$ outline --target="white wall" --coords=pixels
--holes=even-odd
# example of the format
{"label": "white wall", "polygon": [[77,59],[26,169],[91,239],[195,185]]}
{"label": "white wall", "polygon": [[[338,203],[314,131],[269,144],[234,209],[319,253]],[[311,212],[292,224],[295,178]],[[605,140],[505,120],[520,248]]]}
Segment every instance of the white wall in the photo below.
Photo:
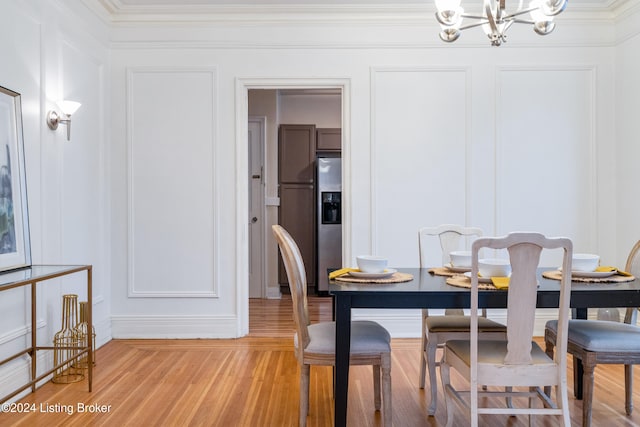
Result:
{"label": "white wall", "polygon": [[[368,22],[331,24],[321,18],[306,17],[305,26],[283,20],[277,23],[252,22],[251,30],[221,25],[125,26],[114,28],[112,49],[113,139],[113,276],[114,336],[189,336],[193,332],[209,336],[232,336],[244,333],[246,270],[246,185],[242,181],[246,149],[242,131],[246,117],[246,82],[304,81],[321,83],[333,80],[346,82],[344,117],[349,201],[347,237],[351,244],[347,258],[363,253],[385,253],[396,266],[417,265],[416,230],[421,226],[455,221],[482,227],[487,235],[526,229],[571,236],[580,251],[599,252],[605,262],[620,260],[616,231],[615,128],[615,55],[613,26],[604,22],[594,33],[574,21],[558,22],[558,31],[545,39],[514,28],[509,44],[498,49],[485,45],[480,34],[468,31],[459,45],[443,45],[414,20],[388,25]],[[124,127],[124,123],[136,123],[131,110],[120,106],[144,105],[148,109],[163,101],[158,97],[173,80],[178,84],[203,67],[215,68],[215,88],[200,95],[215,98],[215,113],[205,119],[204,129],[214,129],[214,158],[207,173],[214,176],[213,195],[182,182],[182,188],[200,192],[192,197],[215,207],[217,227],[204,222],[202,229],[213,234],[217,257],[186,281],[161,280],[145,284],[150,289],[184,289],[215,287],[217,294],[201,298],[130,297],[131,269],[136,267],[126,249],[132,245],[152,257],[166,238],[157,232],[142,239],[120,225],[130,220],[127,202],[133,183],[125,179],[131,146],[138,144],[138,127]],[[419,322],[406,323],[408,313],[375,313],[398,335],[418,335]],[[126,76],[138,69],[165,74],[161,84],[145,78],[146,91],[131,92]],[[187,151],[189,145],[158,132],[156,143]],[[142,150],[132,176],[150,171]],[[191,264],[178,262],[170,267],[176,272],[192,270]],[[197,161],[198,153],[188,150],[185,167]],[[173,244],[190,247],[185,238],[175,234]],[[163,322],[170,320],[183,328],[168,329]],[[554,254],[544,261],[555,267],[558,258]],[[135,203],[147,204],[142,194],[135,194]],[[211,284],[209,267],[218,265]],[[133,228],[144,225],[141,217]]]}
{"label": "white wall", "polygon": [[616,127],[615,132],[616,148],[615,152],[617,189],[617,216],[618,260],[622,264],[632,246],[640,239],[640,223],[639,219],[640,205],[639,188],[638,184],[640,180],[638,162],[640,158],[640,124],[637,113],[640,109],[640,82],[637,77],[640,73],[640,58],[637,54],[640,50],[640,35],[634,34],[630,29],[640,27],[640,16],[635,19],[626,20],[620,30],[622,34],[628,36],[617,46],[615,59],[616,67],[615,89],[616,97]]}
{"label": "white wall", "polygon": [[[110,193],[108,144],[110,132],[108,124],[110,91],[108,69],[107,28],[100,20],[74,0],[65,1],[28,0],[19,2],[3,1],[0,17],[0,84],[21,94],[32,256],[33,264],[93,264],[93,315],[98,347],[111,339],[110,227],[109,218]],[[38,345],[51,345],[54,334],[61,328],[62,294],[77,293],[80,301],[86,300],[86,274],[82,274],[43,282],[37,289],[37,325]],[[28,287],[1,293],[0,298],[4,320],[0,328],[0,360],[30,344],[30,300]],[[55,106],[56,101],[64,98],[79,101],[83,105],[72,118],[71,142],[66,141],[66,128],[61,125],[55,133],[45,125],[46,112]],[[26,359],[19,359],[0,368],[0,396],[29,380]],[[52,367],[52,352],[38,352],[39,373]]]}

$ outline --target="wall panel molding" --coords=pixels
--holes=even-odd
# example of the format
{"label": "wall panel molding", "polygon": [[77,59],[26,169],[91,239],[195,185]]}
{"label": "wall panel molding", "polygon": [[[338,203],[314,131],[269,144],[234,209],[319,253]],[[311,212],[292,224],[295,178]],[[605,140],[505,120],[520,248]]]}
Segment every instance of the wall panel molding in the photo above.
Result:
{"label": "wall panel molding", "polygon": [[[417,240],[417,229],[424,226],[455,222],[466,223],[470,220],[470,183],[469,166],[471,155],[471,68],[466,66],[402,67],[371,67],[371,103],[370,119],[371,129],[369,187],[371,207],[370,212],[370,253],[381,255],[392,242],[382,240],[381,233],[387,233],[386,239],[394,239],[387,234],[390,228],[402,235],[399,242],[406,259],[395,261],[406,263],[411,259],[418,260],[417,249],[410,249]],[[398,175],[403,175],[395,188],[382,188]],[[447,188],[456,195],[447,204],[441,201],[447,199]],[[439,209],[428,209],[425,204],[439,204]],[[412,185],[421,190],[408,193],[406,189]],[[437,177],[432,174],[437,165],[440,173]]]}
{"label": "wall panel molding", "polygon": [[[496,90],[495,139],[496,163],[495,171],[496,187],[496,232],[502,234],[517,229],[571,237],[576,251],[598,250],[598,170],[597,166],[596,67],[592,66],[535,66],[495,67]],[[519,177],[538,178],[527,183]]]}
{"label": "wall panel molding", "polygon": [[[219,197],[216,163],[217,157],[217,69],[213,67],[177,67],[133,67],[127,69],[127,97],[128,204],[128,297],[133,298],[217,298],[219,283],[219,260],[218,215]],[[145,246],[156,242],[154,247]]]}

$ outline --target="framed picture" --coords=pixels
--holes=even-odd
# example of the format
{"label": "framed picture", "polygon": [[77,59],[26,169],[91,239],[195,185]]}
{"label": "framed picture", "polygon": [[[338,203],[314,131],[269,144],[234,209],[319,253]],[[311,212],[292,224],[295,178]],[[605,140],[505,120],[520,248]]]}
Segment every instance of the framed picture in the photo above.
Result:
{"label": "framed picture", "polygon": [[27,200],[24,148],[20,94],[0,86],[0,272],[31,266],[30,242]]}

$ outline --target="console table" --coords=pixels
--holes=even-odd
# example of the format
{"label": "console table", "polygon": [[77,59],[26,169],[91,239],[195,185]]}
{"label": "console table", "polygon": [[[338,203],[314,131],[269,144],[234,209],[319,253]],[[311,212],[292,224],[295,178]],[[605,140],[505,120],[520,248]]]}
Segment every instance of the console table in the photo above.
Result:
{"label": "console table", "polygon": [[38,283],[64,276],[86,271],[87,308],[86,319],[89,326],[88,330],[91,331],[92,319],[92,265],[35,265],[0,273],[0,292],[24,286],[30,286],[31,296],[31,342],[29,347],[1,361],[0,366],[26,354],[30,356],[31,380],[27,383],[0,399],[0,403],[3,403],[30,387],[35,392],[37,383],[70,361],[87,354],[87,364],[88,392],[92,391],[92,371],[93,359],[92,340],[88,339],[84,346],[77,347],[78,352],[71,358],[61,361],[50,370],[37,376],[37,350],[56,350],[55,346],[39,346],[37,342],[37,309],[37,294],[36,289]]}

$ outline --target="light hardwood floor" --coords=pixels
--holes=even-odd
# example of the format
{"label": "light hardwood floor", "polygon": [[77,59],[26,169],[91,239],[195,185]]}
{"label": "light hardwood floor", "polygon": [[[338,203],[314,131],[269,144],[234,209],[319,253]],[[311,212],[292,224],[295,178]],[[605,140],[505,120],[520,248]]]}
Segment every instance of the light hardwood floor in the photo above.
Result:
{"label": "light hardwood floor", "polygon": [[[67,385],[48,383],[22,399],[20,403],[33,404],[33,413],[0,413],[0,426],[229,426],[295,426],[297,422],[298,400],[298,370],[292,347],[293,321],[291,315],[291,300],[285,297],[281,300],[250,300],[250,335],[241,339],[219,340],[113,340],[98,350],[93,392],[88,394],[86,381]],[[445,421],[445,409],[441,398],[435,418],[427,416],[427,394],[418,388],[419,339],[394,339],[392,343],[392,373],[393,419],[395,426],[442,426]],[[640,426],[640,414],[624,415],[623,369],[619,366],[606,365],[597,367],[593,417],[593,426]],[[352,367],[350,379],[348,426],[381,426],[381,414],[374,411],[370,367]],[[333,417],[331,368],[312,367],[308,426],[331,426]],[[331,319],[331,299],[311,297],[309,309],[312,321]],[[483,426],[526,426],[528,421],[523,417],[492,416],[483,419]],[[570,405],[573,426],[581,426],[581,402],[571,398]],[[454,426],[466,426],[468,422],[462,411],[458,409]],[[538,426],[556,426],[559,422],[537,417]],[[640,394],[636,392],[633,400],[640,403]]]}

